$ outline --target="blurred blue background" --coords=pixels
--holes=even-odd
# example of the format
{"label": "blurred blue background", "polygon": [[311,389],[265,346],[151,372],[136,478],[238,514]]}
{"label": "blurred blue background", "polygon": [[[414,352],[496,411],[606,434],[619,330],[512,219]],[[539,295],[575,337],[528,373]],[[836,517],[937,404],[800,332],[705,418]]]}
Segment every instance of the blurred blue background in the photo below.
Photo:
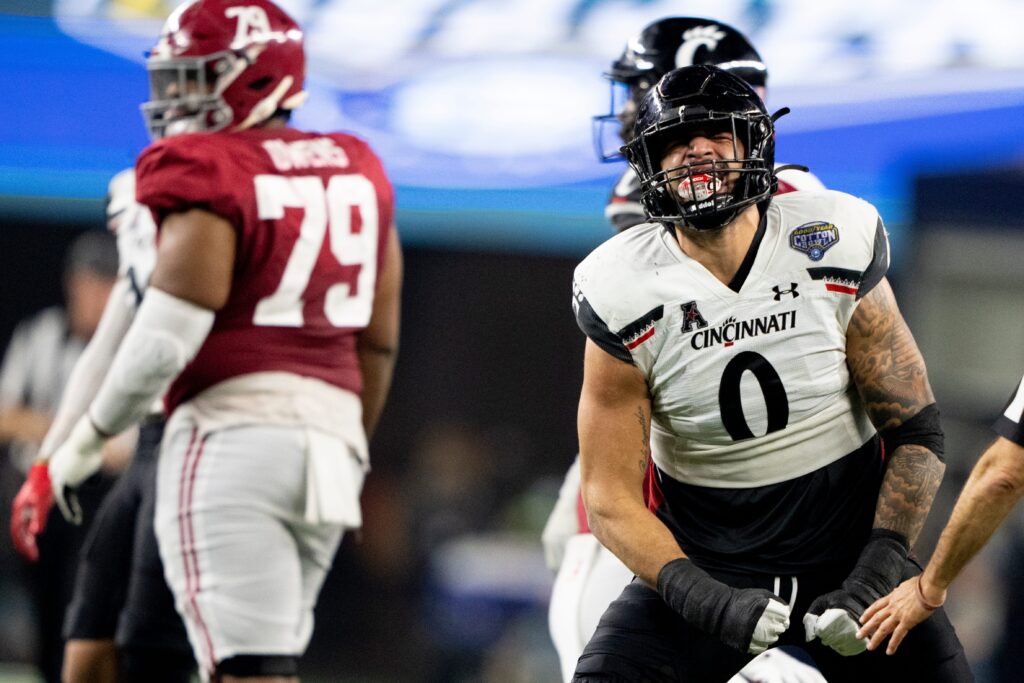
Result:
{"label": "blurred blue background", "polygon": [[[609,188],[622,166],[598,163],[591,147],[589,118],[607,109],[607,87],[601,75],[630,34],[660,15],[707,11],[703,3],[593,0],[557,0],[507,3],[484,0],[409,0],[383,3],[334,0],[283,3],[305,27],[309,54],[309,102],[296,116],[295,125],[312,129],[346,129],[367,137],[382,155],[395,182],[406,241],[418,245],[581,253],[608,234],[600,213]],[[827,183],[878,204],[897,240],[910,219],[911,182],[918,173],[953,171],[969,174],[988,166],[1018,162],[1024,154],[1024,50],[1012,26],[1024,17],[1019,2],[983,2],[820,3],[793,1],[717,3],[715,17],[745,31],[770,66],[768,106],[794,110],[779,122],[778,160],[808,166]],[[147,141],[137,106],[148,93],[143,60],[169,4],[156,1],[61,0],[52,4],[53,16],[2,15],[0,65],[9,95],[0,102],[0,205],[4,211],[33,218],[94,215],[110,175],[131,163]]]}

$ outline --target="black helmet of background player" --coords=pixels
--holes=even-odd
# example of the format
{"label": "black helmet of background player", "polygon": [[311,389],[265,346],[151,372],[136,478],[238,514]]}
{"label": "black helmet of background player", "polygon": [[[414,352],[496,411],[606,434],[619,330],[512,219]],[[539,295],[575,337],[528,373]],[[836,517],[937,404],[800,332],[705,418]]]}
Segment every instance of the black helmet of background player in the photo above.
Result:
{"label": "black helmet of background player", "polygon": [[[621,149],[640,180],[641,201],[650,220],[670,224],[684,224],[700,231],[723,228],[748,206],[769,201],[774,189],[774,125],[760,96],[747,82],[733,74],[711,65],[697,65],[670,71],[650,90],[639,106],[633,139]],[[723,132],[732,133],[733,159],[693,158],[681,165],[663,169],[662,160],[666,153],[679,145],[689,143],[697,132],[709,138]]]}
{"label": "black helmet of background player", "polygon": [[763,99],[768,73],[760,55],[741,32],[726,24],[708,19],[693,17],[668,17],[651,23],[628,42],[621,56],[613,62],[605,76],[611,81],[611,101],[609,113],[594,118],[594,137],[599,157],[606,161],[620,158],[618,137],[625,143],[631,139],[637,106],[651,86],[671,70],[690,65],[711,64],[737,75],[751,85]]}

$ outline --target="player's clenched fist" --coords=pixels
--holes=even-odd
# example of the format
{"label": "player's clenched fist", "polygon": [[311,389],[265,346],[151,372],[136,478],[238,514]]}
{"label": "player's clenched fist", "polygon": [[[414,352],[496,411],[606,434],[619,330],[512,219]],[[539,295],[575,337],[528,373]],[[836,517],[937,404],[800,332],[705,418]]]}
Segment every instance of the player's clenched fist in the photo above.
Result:
{"label": "player's clenched fist", "polygon": [[733,588],[715,579],[687,559],[681,558],[670,562],[663,567],[658,575],[658,591],[666,602],[690,624],[719,638],[725,644],[744,653],[759,654],[776,642],[789,626],[790,609],[767,590]]}

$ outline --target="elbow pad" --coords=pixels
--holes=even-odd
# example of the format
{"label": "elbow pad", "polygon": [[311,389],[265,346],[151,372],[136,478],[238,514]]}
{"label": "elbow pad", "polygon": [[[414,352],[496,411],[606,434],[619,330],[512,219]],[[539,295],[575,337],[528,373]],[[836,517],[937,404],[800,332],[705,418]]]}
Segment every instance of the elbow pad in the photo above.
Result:
{"label": "elbow pad", "polygon": [[197,354],[213,325],[215,312],[151,287],[147,291],[131,326],[89,411],[90,418],[98,429],[109,435],[118,433],[142,417],[154,400],[165,393],[170,383]]}
{"label": "elbow pad", "polygon": [[915,415],[901,424],[894,427],[886,428],[880,432],[887,454],[894,453],[901,445],[917,445],[927,448],[937,456],[940,461],[944,461],[944,436],[940,423],[940,415],[936,404],[932,403],[924,407]]}

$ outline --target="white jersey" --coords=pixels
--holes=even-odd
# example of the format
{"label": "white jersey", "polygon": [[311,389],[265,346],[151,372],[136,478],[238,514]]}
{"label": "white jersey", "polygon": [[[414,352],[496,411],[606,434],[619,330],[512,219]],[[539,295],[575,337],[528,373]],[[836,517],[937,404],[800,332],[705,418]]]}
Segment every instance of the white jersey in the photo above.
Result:
{"label": "white jersey", "polygon": [[138,203],[135,198],[135,172],[133,167],[117,173],[109,182],[107,211],[108,229],[116,235],[119,259],[119,274],[130,282],[134,300],[130,304],[137,307],[147,286],[156,261],[156,225],[148,208]]}
{"label": "white jersey", "polygon": [[[123,303],[131,309],[131,316],[138,309],[156,263],[156,225],[149,209],[135,201],[135,168],[128,168],[115,175],[108,184],[107,213],[108,229],[116,236],[119,262],[119,277],[125,279],[130,287]],[[163,413],[163,402],[157,399],[149,410],[151,414]]]}
{"label": "white jersey", "polygon": [[682,252],[673,234],[659,224],[643,224],[615,236],[593,251],[575,270],[574,306],[580,328],[605,351],[640,368],[648,384],[652,400],[652,457],[661,475],[667,475],[678,496],[701,496],[701,500],[733,501],[707,490],[750,490],[751,510],[768,508],[762,499],[766,487],[796,481],[850,455],[873,440],[875,432],[852,385],[846,363],[846,331],[859,299],[882,280],[888,266],[888,243],[882,222],[874,206],[835,190],[778,195],[772,201],[748,257],[733,283],[727,286]]}
{"label": "white jersey", "polygon": [[[108,185],[107,218],[108,229],[116,236],[118,255],[118,280],[111,292],[98,327],[63,386],[64,392],[52,423],[40,448],[41,453],[49,455],[67,439],[73,426],[85,412],[95,394],[99,389],[116,353],[120,343],[129,328],[153,269],[156,257],[155,225],[149,211],[135,201],[134,169],[127,169],[114,176]],[[161,404],[155,403],[151,412],[160,412]]]}

